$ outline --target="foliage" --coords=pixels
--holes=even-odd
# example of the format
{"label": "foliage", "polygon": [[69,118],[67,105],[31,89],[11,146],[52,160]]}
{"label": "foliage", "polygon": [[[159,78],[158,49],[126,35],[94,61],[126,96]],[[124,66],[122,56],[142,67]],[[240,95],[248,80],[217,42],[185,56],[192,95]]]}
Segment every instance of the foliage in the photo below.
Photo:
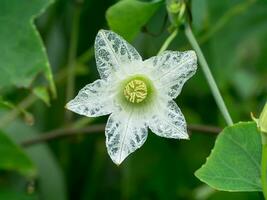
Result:
{"label": "foliage", "polygon": [[215,146],[205,165],[204,165],[196,172],[196,176],[202,181],[207,183],[215,188],[219,190],[234,191],[261,191],[261,166],[260,168],[261,160],[261,139],[255,123],[251,122],[243,122],[226,128],[220,134],[216,141]]}
{"label": "foliage", "polygon": [[38,74],[42,72],[49,82],[51,90],[55,95],[55,90],[50,67],[40,36],[33,24],[33,20],[36,16],[41,14],[48,5],[52,3],[52,0],[29,1],[26,5],[16,0],[2,0],[0,3],[0,18],[2,24],[0,30],[0,44],[1,42],[0,51],[1,56],[0,63],[0,68],[1,72],[0,77],[0,89],[6,87],[12,86],[21,87],[29,87]]}
{"label": "foliage", "polygon": [[[139,51],[144,59],[156,55],[173,30],[166,8],[166,0],[82,0],[35,0],[29,0],[23,3],[18,0],[0,0],[0,6],[0,137],[0,199],[24,200],[109,199],[179,199],[194,200],[199,199],[218,200],[222,199],[249,200],[258,199],[262,189],[261,180],[261,154],[262,148],[260,133],[250,116],[252,111],[257,117],[266,102],[267,74],[267,20],[267,0],[237,0],[233,1],[203,0],[180,1],[189,3],[186,12],[190,10],[192,18],[191,24],[194,33],[213,74],[234,122],[245,121],[227,127],[213,97],[200,67],[195,77],[189,81],[177,100],[184,114],[191,131],[190,140],[186,141],[162,139],[150,133],[145,145],[119,167],[115,166],[107,156],[103,127],[107,117],[94,119],[73,115],[69,117],[64,105],[71,99],[65,99],[70,89],[69,84],[74,86],[72,93],[76,94],[80,88],[98,78],[93,51],[94,39],[99,29],[111,29],[125,37]],[[171,50],[188,50],[192,48],[184,34],[183,24],[167,48]],[[214,129],[209,125],[224,128],[217,138],[218,128]],[[208,126],[208,130],[194,129],[200,125]],[[55,97],[55,84],[58,92],[56,99],[50,99],[51,94]]]}

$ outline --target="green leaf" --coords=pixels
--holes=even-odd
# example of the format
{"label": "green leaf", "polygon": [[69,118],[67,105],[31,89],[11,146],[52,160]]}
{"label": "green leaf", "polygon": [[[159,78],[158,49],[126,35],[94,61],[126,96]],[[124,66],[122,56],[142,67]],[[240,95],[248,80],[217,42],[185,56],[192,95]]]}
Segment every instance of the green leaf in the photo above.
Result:
{"label": "green leaf", "polygon": [[7,170],[13,170],[17,171],[23,175],[31,177],[36,175],[36,169],[34,165],[28,156],[23,152],[21,148],[14,143],[8,136],[1,131],[0,132],[0,169]]}
{"label": "green leaf", "polygon": [[51,92],[55,95],[55,88],[50,67],[44,47],[40,36],[33,22],[34,18],[42,13],[47,6],[53,2],[53,0],[29,0],[23,3],[19,0],[0,0],[0,20],[1,24],[0,29],[0,56],[1,54],[0,63],[0,88],[11,86],[24,87],[29,87],[38,74],[43,73],[50,85]]}
{"label": "green leaf", "polygon": [[216,141],[215,146],[206,162],[195,174],[199,179],[217,190],[230,191],[261,191],[261,182],[260,178],[261,174],[260,170],[261,156],[261,140],[260,135],[254,122],[242,122],[229,127],[225,128],[219,135]]}
{"label": "green leaf", "polygon": [[106,13],[106,18],[111,29],[116,32],[122,36],[127,40],[132,40],[137,35],[140,30],[142,26],[144,26],[160,7],[162,5],[162,1],[160,0],[156,0],[149,2],[144,2],[137,0],[122,0],[117,3],[109,8]]}

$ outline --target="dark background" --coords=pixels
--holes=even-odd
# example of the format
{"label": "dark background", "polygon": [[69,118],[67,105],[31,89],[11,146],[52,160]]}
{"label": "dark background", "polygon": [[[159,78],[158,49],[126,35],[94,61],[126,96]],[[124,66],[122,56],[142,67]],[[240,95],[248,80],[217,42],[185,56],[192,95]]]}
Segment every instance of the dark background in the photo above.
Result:
{"label": "dark background", "polygon": [[[167,200],[176,199],[183,200],[196,199],[223,200],[227,199],[236,200],[259,199],[259,193],[232,193],[215,191],[204,185],[194,176],[194,172],[203,165],[214,144],[216,134],[193,131],[189,141],[167,139],[158,137],[150,132],[147,140],[143,147],[130,156],[118,167],[109,158],[106,149],[104,131],[90,134],[80,134],[75,136],[52,140],[42,145],[37,145],[25,148],[39,164],[39,178],[34,182],[35,191],[33,195],[24,198],[40,198],[46,200],[63,200],[114,199]],[[263,0],[254,1],[242,0],[192,0],[192,25],[227,105],[235,122],[250,120],[250,112],[258,114],[266,100],[267,82],[267,2]],[[87,119],[74,113],[71,120],[67,124],[65,120],[66,88],[66,75],[73,17],[76,8],[81,6],[81,14],[79,20],[79,33],[77,37],[77,59],[75,75],[75,94],[85,85],[99,78],[92,49],[95,37],[99,29],[109,29],[105,17],[106,10],[117,1],[110,0],[85,0],[80,6],[70,0],[57,0],[43,15],[36,20],[37,25],[46,47],[56,83],[58,97],[52,101],[49,107],[38,99],[27,109],[33,114],[35,121],[33,126],[26,125],[22,118],[9,123],[8,130],[20,130],[20,137],[25,138],[63,127],[68,128],[74,126],[83,127],[92,124],[102,124],[107,122],[107,116],[91,119]],[[212,125],[218,127],[224,127],[225,123],[214,101],[200,67],[197,74],[185,84],[183,91],[176,101],[186,118],[188,124]],[[165,23],[166,10],[164,5],[152,18],[146,26],[146,31],[141,31],[135,39],[131,42],[145,59],[155,55],[169,34],[168,30],[169,22]],[[25,192],[25,187],[29,189],[29,181],[19,175],[7,172],[1,172],[0,186],[19,193]],[[169,49],[174,50],[192,49],[181,30]],[[19,102],[28,92],[22,89],[8,95],[10,99]]]}

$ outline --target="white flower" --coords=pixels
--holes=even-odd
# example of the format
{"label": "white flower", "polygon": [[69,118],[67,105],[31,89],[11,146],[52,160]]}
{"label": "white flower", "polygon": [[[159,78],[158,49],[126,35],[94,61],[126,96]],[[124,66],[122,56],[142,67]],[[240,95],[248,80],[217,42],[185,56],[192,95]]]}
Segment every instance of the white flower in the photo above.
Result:
{"label": "white flower", "polygon": [[95,53],[97,68],[101,78],[81,89],[76,97],[68,103],[66,107],[73,112],[90,117],[95,117],[110,114],[105,130],[107,150],[114,163],[119,164],[130,154],[143,145],[146,140],[149,128],[159,136],[170,138],[188,139],[186,124],[184,117],[177,105],[173,100],[180,94],[182,87],[187,80],[194,75],[197,68],[197,59],[194,51],[176,52],[178,51],[166,51],[159,55],[143,61],[141,57],[135,49],[122,38],[114,32],[104,30],[100,30],[96,36],[95,45]]}

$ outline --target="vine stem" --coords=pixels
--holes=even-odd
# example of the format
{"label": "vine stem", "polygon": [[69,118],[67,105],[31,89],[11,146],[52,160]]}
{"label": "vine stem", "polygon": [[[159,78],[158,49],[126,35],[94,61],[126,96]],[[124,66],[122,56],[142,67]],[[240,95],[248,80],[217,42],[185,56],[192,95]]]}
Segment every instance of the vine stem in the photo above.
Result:
{"label": "vine stem", "polygon": [[262,175],[261,173],[262,188],[263,194],[265,199],[267,200],[267,173],[266,175],[267,167],[267,144],[266,144],[262,146],[262,156],[261,171]]}
{"label": "vine stem", "polygon": [[178,33],[178,29],[175,29],[169,36],[165,41],[161,47],[157,54],[158,55],[167,49],[171,42],[174,40]]}
{"label": "vine stem", "polygon": [[265,200],[267,200],[267,138],[265,134],[265,133],[262,132],[261,134],[262,140],[262,151],[261,168],[261,178],[262,186],[262,190]]}
{"label": "vine stem", "polygon": [[211,89],[211,91],[218,106],[228,126],[233,125],[233,122],[231,117],[228,111],[224,101],[221,95],[217,85],[214,79],[207,62],[196,39],[191,29],[190,25],[186,25],[185,33],[191,45],[194,49],[195,50],[198,57],[198,59],[203,71],[209,85]]}
{"label": "vine stem", "polygon": [[[73,123],[73,126],[65,128],[65,127],[57,129],[55,129],[45,133],[43,133],[36,137],[24,141],[20,144],[24,147],[26,147],[45,142],[50,141],[61,138],[72,136],[82,135],[103,132],[105,131],[105,124],[98,124],[94,125],[84,126],[83,125],[79,127],[80,121],[75,122],[77,123]],[[216,135],[220,133],[222,129],[219,127],[217,127],[206,125],[193,124],[189,124],[187,128],[189,133],[203,133],[212,135]]]}

